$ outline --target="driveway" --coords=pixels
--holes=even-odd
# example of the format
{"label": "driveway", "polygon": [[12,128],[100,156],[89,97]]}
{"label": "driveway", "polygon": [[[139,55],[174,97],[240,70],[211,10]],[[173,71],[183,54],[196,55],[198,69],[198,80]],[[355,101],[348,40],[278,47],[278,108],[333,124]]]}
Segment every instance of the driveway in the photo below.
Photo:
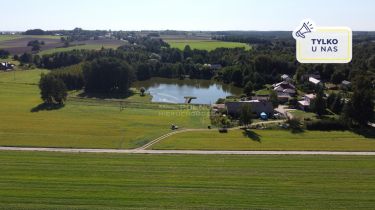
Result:
{"label": "driveway", "polygon": [[287,107],[289,106],[285,105],[280,105],[274,110],[282,114],[287,117],[292,118],[293,118],[293,115],[289,112],[292,111],[297,110],[295,109],[291,109]]}

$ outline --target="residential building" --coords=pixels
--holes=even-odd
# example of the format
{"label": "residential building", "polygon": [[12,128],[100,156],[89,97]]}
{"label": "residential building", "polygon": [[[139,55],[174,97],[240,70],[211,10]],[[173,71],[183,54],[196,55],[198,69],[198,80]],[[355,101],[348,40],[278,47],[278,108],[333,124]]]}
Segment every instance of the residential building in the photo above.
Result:
{"label": "residential building", "polygon": [[306,111],[310,109],[310,107],[312,100],[316,98],[316,95],[314,94],[306,94],[303,98],[303,100],[299,101],[298,102],[300,109]]}

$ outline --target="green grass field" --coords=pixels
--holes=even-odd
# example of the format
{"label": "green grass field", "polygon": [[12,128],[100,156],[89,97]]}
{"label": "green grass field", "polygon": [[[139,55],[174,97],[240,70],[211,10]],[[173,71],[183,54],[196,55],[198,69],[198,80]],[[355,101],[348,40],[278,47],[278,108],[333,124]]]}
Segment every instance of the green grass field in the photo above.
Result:
{"label": "green grass field", "polygon": [[338,131],[327,132],[315,131],[306,131],[302,133],[293,134],[289,131],[275,130],[255,130],[247,134],[242,130],[229,131],[228,133],[220,133],[216,130],[208,131],[181,133],[167,138],[152,146],[152,149],[185,149],[208,150],[304,150],[339,151],[375,151],[375,139],[367,138],[357,134],[348,131],[344,132]]}
{"label": "green grass field", "polygon": [[375,157],[341,156],[243,156],[147,155],[91,154],[36,153],[26,152],[0,152],[0,206],[4,209],[122,209],[126,208],[139,209],[143,208],[150,209],[342,209],[373,209],[375,201]]}
{"label": "green grass field", "polygon": [[120,112],[120,102],[89,99],[69,99],[64,107],[58,110],[37,110],[38,105],[42,102],[39,95],[39,89],[36,84],[38,83],[40,74],[46,70],[15,71],[15,81],[13,72],[5,73],[0,73],[0,146],[59,147],[90,148],[134,148],[142,145],[149,141],[170,131],[170,124],[176,124],[181,127],[198,128],[206,127],[208,123],[208,109],[198,110],[200,114],[192,114],[197,112],[194,107],[190,109],[182,109],[177,105],[166,105],[145,103],[145,99],[137,94],[127,99],[124,110]]}
{"label": "green grass field", "polygon": [[3,41],[5,41],[17,39],[23,37],[20,35],[0,35],[0,42]]}
{"label": "green grass field", "polygon": [[188,45],[193,49],[207,50],[210,51],[220,47],[227,48],[231,48],[242,47],[246,49],[246,50],[250,50],[252,48],[248,45],[243,43],[231,42],[216,41],[210,40],[174,40],[170,39],[169,41],[167,38],[166,42],[172,46],[170,47],[177,48],[182,50],[184,49],[186,45]]}
{"label": "green grass field", "polygon": [[46,50],[44,50],[38,53],[38,54],[42,56],[43,55],[55,53],[60,52],[65,52],[73,50],[100,50],[102,47],[107,48],[112,48],[114,49],[120,46],[121,45],[105,44],[87,44],[83,45],[80,45],[63,48],[57,48]]}
{"label": "green grass field", "polygon": [[45,35],[0,35],[0,41],[5,41],[17,39],[24,38],[37,38],[54,39],[61,39],[61,36]]}

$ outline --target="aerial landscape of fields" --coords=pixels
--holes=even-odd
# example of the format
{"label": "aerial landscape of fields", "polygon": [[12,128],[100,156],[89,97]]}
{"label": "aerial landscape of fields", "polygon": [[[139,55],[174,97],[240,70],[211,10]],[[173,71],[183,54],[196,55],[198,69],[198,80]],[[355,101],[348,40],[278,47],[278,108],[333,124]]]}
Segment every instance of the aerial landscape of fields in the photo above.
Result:
{"label": "aerial landscape of fields", "polygon": [[[17,16],[9,9],[4,9],[2,15],[4,22],[0,27],[0,209],[375,209],[375,37],[373,3],[365,0],[338,6],[333,2],[316,1],[326,6],[313,12],[308,1],[300,1],[293,9],[284,2],[254,1],[162,1],[137,2],[110,0],[104,2],[95,0],[88,2],[69,0],[63,4],[56,1],[23,2],[17,0],[5,3],[4,8],[18,8]],[[350,11],[351,16],[343,15],[343,11]]]}

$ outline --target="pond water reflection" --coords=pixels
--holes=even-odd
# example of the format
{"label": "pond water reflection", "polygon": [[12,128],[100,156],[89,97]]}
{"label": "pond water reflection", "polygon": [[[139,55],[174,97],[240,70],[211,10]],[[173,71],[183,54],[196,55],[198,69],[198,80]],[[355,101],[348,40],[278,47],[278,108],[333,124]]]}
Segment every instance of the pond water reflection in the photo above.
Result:
{"label": "pond water reflection", "polygon": [[211,104],[216,102],[218,98],[224,98],[231,95],[239,95],[242,93],[242,89],[231,85],[221,83],[216,81],[208,80],[185,79],[183,80],[174,79],[158,78],[153,78],[146,81],[138,81],[134,83],[134,87],[139,88],[143,87],[146,88],[146,92],[150,93],[153,97],[152,98],[152,102],[177,103],[185,103],[185,97],[196,97],[196,99],[193,99],[191,103],[196,104]]}

